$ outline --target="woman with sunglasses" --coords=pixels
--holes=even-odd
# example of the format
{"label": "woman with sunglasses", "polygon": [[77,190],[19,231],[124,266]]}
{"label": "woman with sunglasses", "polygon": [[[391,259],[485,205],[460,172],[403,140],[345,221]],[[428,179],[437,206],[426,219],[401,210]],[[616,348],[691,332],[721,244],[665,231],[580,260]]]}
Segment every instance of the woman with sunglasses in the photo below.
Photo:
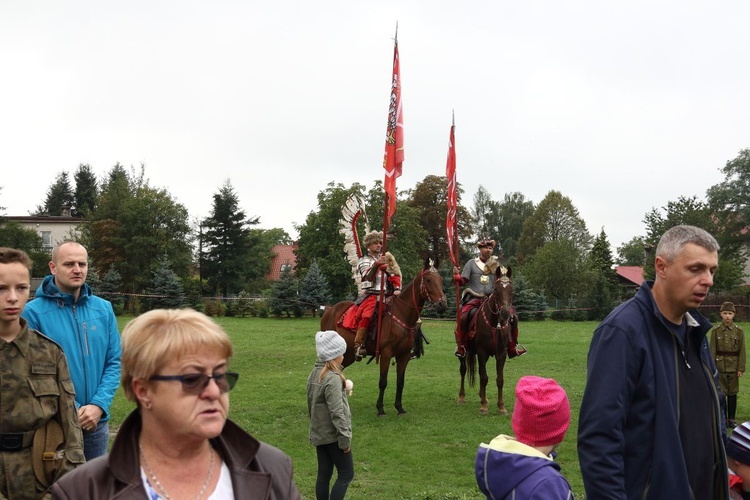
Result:
{"label": "woman with sunglasses", "polygon": [[78,468],[53,486],[53,498],[76,499],[126,498],[131,499],[297,499],[299,494],[292,478],[291,458],[279,450],[252,437],[227,418],[229,407],[229,392],[238,380],[238,374],[227,371],[233,347],[226,333],[207,316],[189,309],[150,311],[131,321],[122,332],[122,383],[126,397],[138,405],[121,426],[108,456],[98,458]]}

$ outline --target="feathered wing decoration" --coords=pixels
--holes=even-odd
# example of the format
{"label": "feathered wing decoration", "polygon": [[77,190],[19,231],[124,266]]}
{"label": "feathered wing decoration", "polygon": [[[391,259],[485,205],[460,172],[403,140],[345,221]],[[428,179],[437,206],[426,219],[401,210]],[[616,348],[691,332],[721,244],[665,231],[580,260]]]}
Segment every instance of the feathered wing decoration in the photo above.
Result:
{"label": "feathered wing decoration", "polygon": [[358,219],[362,216],[365,226],[365,233],[371,232],[369,221],[366,214],[364,201],[358,194],[352,194],[347,199],[342,209],[342,216],[339,220],[340,227],[339,232],[344,235],[344,250],[347,260],[352,267],[352,275],[359,290],[361,278],[357,270],[357,264],[358,260],[363,254],[360,245],[357,230],[357,225]]}

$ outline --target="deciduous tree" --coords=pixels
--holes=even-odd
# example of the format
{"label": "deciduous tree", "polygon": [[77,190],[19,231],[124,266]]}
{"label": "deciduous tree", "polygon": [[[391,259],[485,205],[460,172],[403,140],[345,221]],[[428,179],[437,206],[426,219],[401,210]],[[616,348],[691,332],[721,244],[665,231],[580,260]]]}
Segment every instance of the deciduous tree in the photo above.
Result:
{"label": "deciduous tree", "polygon": [[654,253],[658,242],[662,234],[668,229],[677,225],[684,224],[692,225],[705,229],[715,237],[720,245],[719,256],[720,267],[714,278],[714,284],[713,289],[719,291],[729,291],[743,282],[745,260],[741,248],[731,234],[732,230],[727,230],[721,223],[716,212],[706,203],[695,196],[689,197],[680,196],[677,201],[669,201],[666,206],[659,209],[654,208],[646,214],[644,221],[647,231],[646,242],[649,253],[644,269],[645,276],[654,279]]}
{"label": "deciduous tree", "polygon": [[525,220],[519,244],[519,252],[522,259],[528,258],[534,255],[538,249],[549,243],[565,240],[570,241],[579,252],[583,254],[587,253],[591,245],[591,237],[577,209],[568,197],[563,196],[561,192],[552,190],[545,197],[535,209],[533,214]]}
{"label": "deciduous tree", "polygon": [[31,229],[25,228],[16,222],[0,222],[0,246],[15,248],[25,251],[33,261],[32,277],[42,277],[49,274],[48,262],[50,261],[50,253],[41,249],[43,242],[41,237],[35,230]]}
{"label": "deciduous tree", "polygon": [[136,173],[133,168],[129,174],[120,164],[113,167],[104,183],[94,212],[87,216],[82,225],[82,243],[86,246],[93,263],[102,270],[112,266],[122,277],[124,291],[138,293],[146,289],[151,281],[151,273],[159,267],[160,257],[166,256],[173,271],[180,277],[187,277],[191,264],[191,236],[187,209],[181,204],[174,201],[168,191],[151,187],[145,177],[145,165]]}
{"label": "deciduous tree", "polygon": [[625,266],[638,266],[642,267],[645,265],[646,255],[645,241],[643,237],[639,236],[635,236],[630,240],[617,248],[618,257],[616,261],[618,265]]}

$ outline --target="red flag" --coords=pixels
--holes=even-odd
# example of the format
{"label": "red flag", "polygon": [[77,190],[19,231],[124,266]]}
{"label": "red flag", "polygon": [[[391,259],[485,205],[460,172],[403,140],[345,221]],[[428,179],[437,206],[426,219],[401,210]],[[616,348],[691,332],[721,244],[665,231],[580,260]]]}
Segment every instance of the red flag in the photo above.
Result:
{"label": "red flag", "polygon": [[456,169],[455,136],[455,126],[453,123],[450,130],[449,146],[446,169],[447,187],[447,199],[446,236],[449,254],[454,266],[458,267],[457,228],[457,192]]}
{"label": "red flag", "polygon": [[396,180],[402,173],[402,164],[404,160],[403,131],[403,117],[401,99],[401,91],[400,72],[397,39],[395,39],[394,48],[392,87],[390,99],[383,166],[385,170],[385,182],[384,182],[387,204],[384,220],[384,228],[390,227],[390,220],[396,209]]}

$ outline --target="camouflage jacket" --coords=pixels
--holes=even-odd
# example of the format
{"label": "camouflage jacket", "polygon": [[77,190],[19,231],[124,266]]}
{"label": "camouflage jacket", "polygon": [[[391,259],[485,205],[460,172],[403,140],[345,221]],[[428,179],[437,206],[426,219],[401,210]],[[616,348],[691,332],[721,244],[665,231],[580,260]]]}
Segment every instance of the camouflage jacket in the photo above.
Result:
{"label": "camouflage jacket", "polygon": [[743,330],[738,327],[733,323],[727,326],[723,322],[711,331],[711,337],[710,346],[713,357],[719,372],[745,372],[746,362],[744,335]]}
{"label": "camouflage jacket", "polygon": [[0,339],[0,426],[0,443],[11,433],[24,433],[23,447],[16,451],[0,451],[0,466],[4,472],[0,476],[0,497],[16,499],[35,499],[44,497],[46,490],[36,479],[32,466],[32,449],[28,437],[33,435],[34,430],[43,426],[51,419],[57,419],[61,425],[65,439],[62,466],[56,475],[56,479],[84,462],[83,440],[74,400],[75,395],[65,356],[58,344],[34,330],[28,328],[25,320],[21,319],[22,331],[11,343]]}

